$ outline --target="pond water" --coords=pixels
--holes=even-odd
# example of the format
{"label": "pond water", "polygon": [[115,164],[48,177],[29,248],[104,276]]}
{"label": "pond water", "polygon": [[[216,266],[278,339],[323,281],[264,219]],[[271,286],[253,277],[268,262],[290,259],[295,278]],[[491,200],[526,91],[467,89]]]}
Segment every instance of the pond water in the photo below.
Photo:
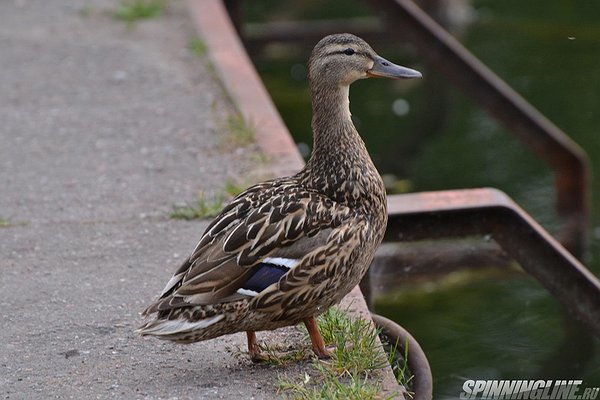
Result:
{"label": "pond water", "polygon": [[[422,70],[424,80],[397,82],[370,80],[357,82],[351,88],[351,107],[355,122],[382,174],[387,175],[390,191],[399,192],[453,189],[475,187],[496,187],[506,192],[552,233],[557,227],[554,206],[553,176],[548,168],[475,104],[446,83],[443,77],[419,63],[418,53],[405,46],[371,43],[379,54],[395,62]],[[598,341],[578,336],[572,323],[563,321],[561,308],[543,288],[524,274],[486,273],[457,280],[410,285],[378,297],[375,310],[396,320],[413,333],[427,353],[433,368],[436,398],[456,398],[465,379],[546,379],[571,377],[584,380],[586,386],[600,386],[600,345]],[[585,0],[528,1],[516,0],[455,1],[457,15],[468,16],[458,23],[459,40],[503,79],[578,143],[588,153],[595,176],[600,176],[600,131],[600,2]],[[253,55],[257,68],[287,125],[302,149],[307,152],[312,144],[310,133],[310,100],[305,81],[307,49],[290,46],[270,46]],[[250,21],[340,18],[369,15],[369,10],[356,1],[344,2],[344,7],[333,1],[253,1],[247,2],[247,16]],[[590,251],[585,261],[597,275],[600,271],[600,207],[595,200],[593,207],[590,238]],[[571,347],[563,343],[564,332],[570,332],[573,342]],[[600,184],[593,188],[593,199],[600,199]]]}

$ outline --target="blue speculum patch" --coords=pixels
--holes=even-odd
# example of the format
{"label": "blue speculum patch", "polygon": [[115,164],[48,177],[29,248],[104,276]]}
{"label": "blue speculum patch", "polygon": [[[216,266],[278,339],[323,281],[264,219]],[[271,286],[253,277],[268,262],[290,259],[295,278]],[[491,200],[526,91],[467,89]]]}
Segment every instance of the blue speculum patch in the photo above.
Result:
{"label": "blue speculum patch", "polygon": [[290,270],[290,268],[285,266],[268,263],[262,263],[257,266],[255,271],[241,288],[259,293],[272,284],[277,282],[284,274]]}

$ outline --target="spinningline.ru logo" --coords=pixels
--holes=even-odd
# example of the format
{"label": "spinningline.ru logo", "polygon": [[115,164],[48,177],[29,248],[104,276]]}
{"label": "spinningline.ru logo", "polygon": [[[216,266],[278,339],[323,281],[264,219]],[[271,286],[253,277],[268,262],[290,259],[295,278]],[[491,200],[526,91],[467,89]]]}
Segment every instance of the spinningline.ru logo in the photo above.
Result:
{"label": "spinningline.ru logo", "polygon": [[564,399],[573,400],[596,399],[600,391],[599,387],[587,388],[581,388],[583,380],[466,380],[462,387],[463,391],[460,394],[460,400],[475,399],[506,399],[559,400]]}

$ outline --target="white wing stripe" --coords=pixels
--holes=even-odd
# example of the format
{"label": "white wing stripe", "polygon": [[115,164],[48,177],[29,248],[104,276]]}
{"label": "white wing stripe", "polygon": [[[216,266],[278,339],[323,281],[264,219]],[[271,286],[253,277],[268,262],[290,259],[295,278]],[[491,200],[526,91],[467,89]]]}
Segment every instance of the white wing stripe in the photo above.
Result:
{"label": "white wing stripe", "polygon": [[252,290],[241,288],[236,291],[236,292],[240,294],[252,297],[254,297],[258,295],[258,292]]}
{"label": "white wing stripe", "polygon": [[268,257],[262,260],[263,263],[267,263],[284,266],[290,269],[292,269],[299,264],[300,260],[278,257]]}

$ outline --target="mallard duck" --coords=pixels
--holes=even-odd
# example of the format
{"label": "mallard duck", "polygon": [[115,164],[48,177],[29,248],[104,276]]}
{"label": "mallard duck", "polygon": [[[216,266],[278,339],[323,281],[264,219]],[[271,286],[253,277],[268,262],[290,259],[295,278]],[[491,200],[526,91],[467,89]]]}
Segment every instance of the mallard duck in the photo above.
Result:
{"label": "mallard duck", "polygon": [[394,64],[377,55],[371,47],[359,37],[347,33],[327,36],[317,43],[309,59],[309,81],[312,98],[314,147],[311,157],[302,170],[295,175],[267,181],[250,187],[231,201],[206,229],[195,249],[174,274],[156,300],[142,314],[150,319],[137,332],[181,343],[190,343],[242,331],[246,331],[250,358],[257,361],[263,358],[256,340],[255,331],[270,330],[303,322],[307,328],[314,353],[321,358],[330,356],[316,324],[315,317],[337,303],[358,284],[366,272],[383,237],[387,222],[386,198],[383,182],[352,122],[349,107],[349,85],[360,78],[375,77],[398,79],[418,78],[422,75],[414,70]]}

